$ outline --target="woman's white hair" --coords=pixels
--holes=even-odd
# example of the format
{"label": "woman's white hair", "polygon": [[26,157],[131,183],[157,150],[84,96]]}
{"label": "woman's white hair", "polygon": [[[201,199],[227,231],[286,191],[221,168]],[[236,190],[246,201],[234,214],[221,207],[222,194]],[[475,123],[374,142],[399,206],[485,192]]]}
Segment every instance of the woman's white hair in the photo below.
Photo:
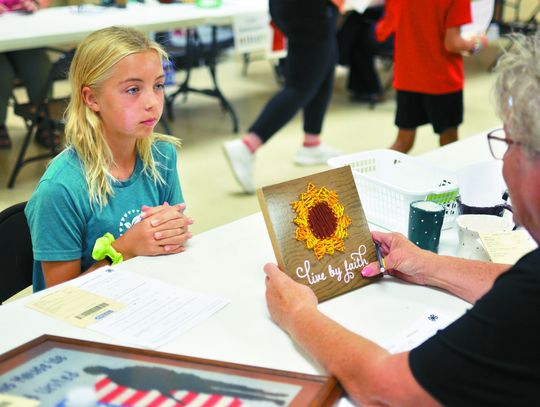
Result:
{"label": "woman's white hair", "polygon": [[497,112],[504,123],[510,138],[521,143],[528,153],[540,153],[540,30],[536,34],[528,36],[517,34],[511,36],[512,45],[499,60],[495,69],[498,73],[494,91],[496,102]]}

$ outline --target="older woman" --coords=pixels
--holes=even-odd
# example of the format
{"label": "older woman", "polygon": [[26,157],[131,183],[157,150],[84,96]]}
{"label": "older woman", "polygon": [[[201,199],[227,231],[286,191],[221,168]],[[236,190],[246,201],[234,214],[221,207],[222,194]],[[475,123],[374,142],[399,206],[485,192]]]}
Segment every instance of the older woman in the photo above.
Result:
{"label": "older woman", "polygon": [[[420,249],[398,233],[377,233],[372,236],[381,246],[389,273],[408,282],[442,288],[474,304],[466,314],[412,351],[392,355],[376,344],[347,330],[318,311],[316,298],[308,287],[297,284],[272,264],[266,265],[268,306],[273,319],[333,375],[337,377],[349,394],[363,405],[394,405],[525,406],[538,405],[537,387],[540,379],[540,248],[521,258],[513,267],[437,255]],[[501,58],[495,91],[500,115],[504,122],[502,135],[488,134],[488,141],[494,157],[503,160],[503,172],[513,204],[515,221],[525,227],[536,241],[540,243],[540,188],[533,186],[540,178],[540,122],[537,118],[540,104],[540,33],[532,37],[515,36],[512,50]],[[361,272],[366,276],[378,274],[378,265],[370,264]]]}
{"label": "older woman", "polygon": [[[11,147],[11,140],[5,124],[7,112],[8,102],[13,90],[15,78],[20,79],[26,88],[30,101],[36,102],[42,98],[45,88],[48,74],[50,67],[50,62],[45,49],[38,48],[0,53],[0,149],[6,149]],[[25,11],[30,13],[34,12],[40,8],[49,6],[51,0],[0,0],[0,15],[6,12],[15,11]],[[43,144],[47,144],[48,136],[37,140]]]}

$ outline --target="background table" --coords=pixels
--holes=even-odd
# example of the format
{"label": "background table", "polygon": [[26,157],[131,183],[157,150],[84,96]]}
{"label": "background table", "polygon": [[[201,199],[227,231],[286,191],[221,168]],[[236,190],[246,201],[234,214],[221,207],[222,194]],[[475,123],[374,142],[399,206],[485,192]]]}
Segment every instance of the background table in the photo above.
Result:
{"label": "background table", "polygon": [[222,6],[218,8],[203,8],[197,7],[193,4],[161,4],[145,5],[134,3],[129,3],[127,8],[122,9],[113,7],[106,8],[90,6],[73,6],[45,8],[31,15],[21,15],[17,13],[6,13],[0,17],[0,52],[47,46],[56,46],[78,43],[93,31],[114,25],[126,25],[146,32],[167,30],[185,27],[191,27],[204,24],[215,25],[229,25],[233,23],[235,17],[244,14],[261,13],[268,14],[268,4],[259,1],[239,0],[224,0]]}

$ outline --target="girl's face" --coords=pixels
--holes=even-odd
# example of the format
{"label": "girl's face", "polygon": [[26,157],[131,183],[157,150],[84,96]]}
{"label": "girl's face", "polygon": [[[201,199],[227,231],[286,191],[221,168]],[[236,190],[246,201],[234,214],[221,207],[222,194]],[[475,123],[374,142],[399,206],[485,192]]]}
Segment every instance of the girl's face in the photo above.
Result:
{"label": "girl's face", "polygon": [[135,140],[151,135],[162,114],[164,99],[164,75],[161,60],[157,52],[152,50],[141,53],[131,54],[118,62],[113,68],[111,76],[103,82],[101,87],[93,99],[94,103],[89,105],[91,109],[98,113],[103,123],[106,138],[110,141],[122,141],[128,138]]}

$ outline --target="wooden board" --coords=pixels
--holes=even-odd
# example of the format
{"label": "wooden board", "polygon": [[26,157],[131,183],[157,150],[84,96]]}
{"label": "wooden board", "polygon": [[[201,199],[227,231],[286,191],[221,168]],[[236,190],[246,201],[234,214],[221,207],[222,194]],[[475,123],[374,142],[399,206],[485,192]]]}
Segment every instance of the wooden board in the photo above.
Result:
{"label": "wooden board", "polygon": [[376,260],[376,251],[361,204],[350,167],[346,166],[259,189],[257,194],[279,267],[296,281],[312,287],[320,302],[364,286],[379,278],[364,278],[360,273],[364,266]]}

